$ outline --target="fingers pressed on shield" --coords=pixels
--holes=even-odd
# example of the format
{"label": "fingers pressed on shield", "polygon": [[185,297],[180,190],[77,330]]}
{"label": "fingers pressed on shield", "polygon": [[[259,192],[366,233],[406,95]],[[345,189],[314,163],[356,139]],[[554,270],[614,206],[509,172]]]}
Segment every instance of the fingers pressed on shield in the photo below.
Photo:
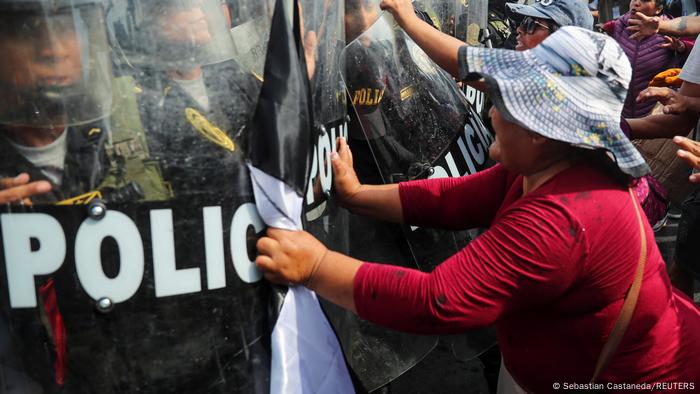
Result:
{"label": "fingers pressed on shield", "polygon": [[274,261],[269,256],[263,255],[258,255],[255,260],[256,267],[262,271],[264,272],[268,272],[273,270],[274,268]]}
{"label": "fingers pressed on shield", "polygon": [[337,148],[337,152],[341,160],[346,163],[352,166],[353,162],[352,153],[350,149],[346,139],[343,137],[338,137],[336,142]]}
{"label": "fingers pressed on shield", "polygon": [[272,256],[275,251],[279,249],[279,243],[274,239],[270,237],[262,237],[257,241],[256,246],[259,254],[268,256]]}
{"label": "fingers pressed on shield", "polygon": [[283,229],[271,227],[269,227],[266,232],[267,236],[268,237],[278,242],[279,244],[282,240],[286,239],[289,234],[294,232],[294,231]]}

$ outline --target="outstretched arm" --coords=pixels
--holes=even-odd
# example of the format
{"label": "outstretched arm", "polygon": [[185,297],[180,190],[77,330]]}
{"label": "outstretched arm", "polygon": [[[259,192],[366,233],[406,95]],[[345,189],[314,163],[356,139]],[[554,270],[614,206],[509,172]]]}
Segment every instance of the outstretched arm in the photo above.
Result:
{"label": "outstretched arm", "polygon": [[[320,296],[373,322],[394,329],[428,334],[461,332],[465,329],[486,326],[493,323],[504,313],[547,303],[559,296],[569,288],[581,266],[581,258],[586,255],[587,241],[580,225],[569,220],[562,210],[551,206],[541,209],[535,205],[517,210],[439,266],[431,273],[382,264],[370,264],[330,251],[311,235],[305,232],[271,229],[257,243],[259,254],[255,262],[269,281],[282,284],[301,284],[317,292]],[[542,242],[552,246],[544,249],[539,247]]]}
{"label": "outstretched arm", "polygon": [[[424,179],[388,185],[361,185],[353,168],[352,154],[344,138],[337,139],[337,153],[333,153],[331,157],[334,173],[334,183],[336,195],[339,204],[358,214],[396,223],[404,223],[424,227],[461,230],[468,228],[484,227],[489,226],[504,198],[509,182],[515,176],[499,165],[472,175],[456,178]],[[469,203],[465,203],[465,196],[469,196]]]}
{"label": "outstretched arm", "polygon": [[667,20],[663,20],[658,16],[649,17],[637,11],[629,21],[628,30],[633,32],[631,38],[640,40],[651,36],[655,34],[664,34],[678,36],[697,36],[700,32],[700,16],[688,16]]}
{"label": "outstretched arm", "polygon": [[677,135],[687,135],[697,122],[699,113],[690,108],[700,109],[694,106],[700,104],[697,100],[700,96],[700,85],[684,81],[678,93],[666,88],[647,88],[639,94],[637,101],[658,100],[664,105],[664,115],[652,115],[636,119],[627,119],[631,129],[631,139],[637,139],[671,138]]}

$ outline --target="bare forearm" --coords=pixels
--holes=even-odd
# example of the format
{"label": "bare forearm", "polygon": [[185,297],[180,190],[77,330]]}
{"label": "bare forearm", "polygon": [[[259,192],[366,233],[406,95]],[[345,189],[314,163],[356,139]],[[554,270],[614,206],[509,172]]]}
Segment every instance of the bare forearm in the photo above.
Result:
{"label": "bare forearm", "polygon": [[339,306],[356,313],[356,309],[354,299],[354,280],[356,274],[363,262],[333,251],[328,251],[319,265],[317,270],[310,279],[306,286],[325,299]]}
{"label": "bare forearm", "polygon": [[417,17],[413,17],[410,22],[406,24],[404,29],[409,36],[422,48],[431,59],[455,78],[459,78],[458,55],[458,50],[462,46],[467,44],[453,37],[439,31]]}
{"label": "bare forearm", "polygon": [[359,190],[355,193],[350,201],[346,202],[346,207],[355,213],[395,223],[403,223],[403,215],[398,184],[391,184],[387,185],[362,185]]}
{"label": "bare forearm", "polygon": [[686,136],[694,126],[696,121],[692,116],[687,114],[681,115],[668,115],[653,115],[642,118],[632,119],[627,119],[631,129],[631,139],[645,139],[668,138],[678,135]]}
{"label": "bare forearm", "polygon": [[686,16],[669,20],[661,20],[659,23],[659,33],[663,34],[679,36],[697,36],[700,32],[700,16]]}

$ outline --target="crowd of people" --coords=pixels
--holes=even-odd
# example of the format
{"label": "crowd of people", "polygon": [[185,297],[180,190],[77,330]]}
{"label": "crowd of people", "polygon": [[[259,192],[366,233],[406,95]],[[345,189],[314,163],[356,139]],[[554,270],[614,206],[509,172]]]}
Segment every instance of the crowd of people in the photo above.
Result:
{"label": "crowd of people", "polygon": [[[369,321],[392,329],[425,334],[458,333],[495,324],[503,360],[499,382],[500,392],[549,392],[557,381],[630,384],[689,383],[700,385],[700,366],[694,361],[700,345],[700,309],[693,303],[693,281],[700,278],[700,189],[696,189],[682,205],[676,254],[670,265],[673,283],[654,237],[654,228],[663,224],[669,209],[668,196],[631,139],[673,138],[679,158],[700,171],[700,136],[691,133],[700,118],[700,50],[693,45],[700,30],[700,16],[670,17],[663,0],[631,0],[627,14],[594,27],[595,15],[583,0],[544,0],[530,5],[508,4],[509,17],[517,21],[515,50],[472,47],[417,17],[411,0],[382,0],[381,6],[432,60],[458,80],[488,93],[494,105],[489,112],[495,138],[488,155],[499,164],[471,176],[372,185],[359,183],[348,142],[341,136],[331,157],[337,201],[352,212],[390,222],[453,230],[487,228],[480,236],[429,273],[395,266],[360,261],[330,250],[307,232],[270,229],[257,243],[256,265],[272,283],[303,285]],[[238,139],[252,113],[261,78],[231,59],[206,60],[218,56],[214,24],[230,37],[231,11],[217,2],[191,0],[188,8],[161,2],[125,19],[115,15],[109,33],[97,27],[101,20],[86,12],[80,25],[60,13],[49,23],[23,8],[0,15],[0,48],[9,60],[0,65],[2,95],[0,113],[0,204],[64,203],[95,189],[114,199],[162,200],[207,189],[206,200],[228,198],[226,193],[212,193],[211,185],[224,188],[243,163]],[[112,99],[133,107],[132,124],[103,113]],[[123,62],[102,58],[108,40],[117,42]],[[106,131],[118,124],[131,131],[118,141],[108,140]],[[112,61],[123,74],[104,76],[98,66]],[[124,94],[95,94],[106,85]],[[66,106],[82,109],[76,118],[66,114]],[[196,168],[198,177],[183,177],[181,171]],[[686,182],[700,183],[700,175],[692,173]],[[21,29],[34,25],[35,35]]]}

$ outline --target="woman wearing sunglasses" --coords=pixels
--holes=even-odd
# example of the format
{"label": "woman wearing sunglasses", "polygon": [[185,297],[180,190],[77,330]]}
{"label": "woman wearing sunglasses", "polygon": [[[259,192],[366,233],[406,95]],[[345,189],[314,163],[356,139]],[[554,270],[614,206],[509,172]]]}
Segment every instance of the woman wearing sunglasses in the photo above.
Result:
{"label": "woman wearing sunglasses", "polygon": [[592,31],[593,25],[593,17],[585,2],[581,0],[543,0],[530,5],[508,3],[507,7],[512,16],[520,20],[517,30],[517,41],[516,50],[520,51],[533,48],[541,42],[560,27],[567,26],[578,26]]}

